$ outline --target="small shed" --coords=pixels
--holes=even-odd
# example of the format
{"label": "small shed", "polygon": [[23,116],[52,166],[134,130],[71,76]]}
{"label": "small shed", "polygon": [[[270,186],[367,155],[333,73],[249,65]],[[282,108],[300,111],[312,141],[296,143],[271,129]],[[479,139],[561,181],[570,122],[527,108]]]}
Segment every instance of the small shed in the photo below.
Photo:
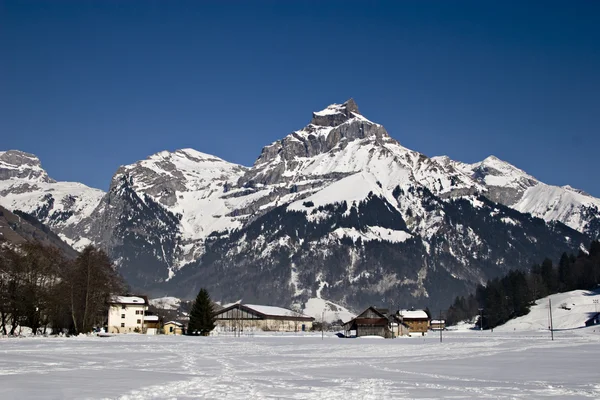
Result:
{"label": "small shed", "polygon": [[159,330],[159,317],[155,315],[145,315],[143,319],[144,323],[144,329],[146,334],[150,335],[154,335],[158,334]]}
{"label": "small shed", "polygon": [[354,318],[343,325],[344,330],[347,337],[351,336],[352,331],[356,331],[356,337],[367,336],[380,336],[386,338],[392,338],[406,334],[409,328],[401,322],[394,314],[390,315],[387,309],[378,309],[371,306]]}
{"label": "small shed", "polygon": [[444,330],[445,328],[445,320],[431,320],[430,323],[430,329],[435,331]]}
{"label": "small shed", "polygon": [[600,313],[597,313],[594,315],[585,322],[585,326],[591,326],[595,325],[600,324]]}
{"label": "small shed", "polygon": [[183,324],[179,322],[175,321],[170,321],[166,323],[165,323],[163,327],[164,334],[169,335],[182,335],[183,333]]}

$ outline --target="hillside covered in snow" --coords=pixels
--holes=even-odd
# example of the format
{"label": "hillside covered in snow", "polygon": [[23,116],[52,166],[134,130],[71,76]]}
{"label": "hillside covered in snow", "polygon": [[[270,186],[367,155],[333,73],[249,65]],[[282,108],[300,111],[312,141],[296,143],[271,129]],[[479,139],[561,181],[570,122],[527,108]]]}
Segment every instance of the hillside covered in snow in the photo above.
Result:
{"label": "hillside covered in snow", "polygon": [[[558,293],[543,298],[536,301],[527,315],[512,320],[494,329],[500,331],[519,331],[548,330],[550,326],[550,305],[552,312],[552,325],[554,330],[565,330],[582,328],[586,326],[586,322],[595,316],[600,312],[600,290],[591,291],[585,290],[576,290],[563,293]],[[598,327],[600,332],[600,324]]]}

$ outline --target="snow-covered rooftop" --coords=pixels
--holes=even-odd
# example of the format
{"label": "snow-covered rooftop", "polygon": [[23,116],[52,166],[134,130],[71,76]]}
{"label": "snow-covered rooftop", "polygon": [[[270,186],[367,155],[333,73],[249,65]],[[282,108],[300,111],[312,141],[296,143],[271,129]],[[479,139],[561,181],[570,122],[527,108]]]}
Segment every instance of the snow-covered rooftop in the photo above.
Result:
{"label": "snow-covered rooftop", "polygon": [[136,296],[114,296],[112,302],[114,304],[146,304],[146,300],[142,297]]}
{"label": "snow-covered rooftop", "polygon": [[149,322],[158,321],[159,319],[159,317],[155,315],[148,315],[144,316],[144,322]]}
{"label": "snow-covered rooftop", "polygon": [[423,310],[401,310],[397,313],[405,319],[427,319],[428,317],[427,313]]}
{"label": "snow-covered rooftop", "polygon": [[280,316],[298,317],[313,318],[295,311],[279,307],[274,306],[256,305],[248,304],[244,304],[244,306],[265,315],[270,316],[275,316],[282,317]]}
{"label": "snow-covered rooftop", "polygon": [[169,325],[170,324],[178,326],[183,326],[183,324],[179,322],[175,321],[168,321],[170,322],[166,322],[165,325]]}

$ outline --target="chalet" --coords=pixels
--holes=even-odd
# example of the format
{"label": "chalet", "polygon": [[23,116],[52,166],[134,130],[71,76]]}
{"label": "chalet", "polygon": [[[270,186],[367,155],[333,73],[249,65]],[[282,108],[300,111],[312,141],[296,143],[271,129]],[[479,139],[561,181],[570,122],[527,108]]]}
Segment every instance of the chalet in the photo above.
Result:
{"label": "chalet", "polygon": [[398,316],[409,328],[410,333],[424,333],[428,331],[430,318],[424,310],[398,310]]}
{"label": "chalet", "polygon": [[271,306],[257,305],[236,303],[225,307],[215,312],[215,317],[216,329],[221,331],[242,332],[246,330],[281,331],[292,332],[311,330],[314,318],[288,309]]}
{"label": "chalet", "polygon": [[387,309],[378,309],[371,306],[354,318],[343,325],[346,337],[353,336],[351,331],[354,331],[356,337],[365,336],[380,336],[386,338],[392,338],[404,335],[408,333],[408,327],[396,316],[389,313]]}
{"label": "chalet", "polygon": [[183,328],[184,328],[182,323],[175,321],[170,321],[166,323],[165,323],[163,327],[164,334],[169,335],[182,335],[183,333]]}
{"label": "chalet", "polygon": [[108,323],[108,333],[146,333],[146,327],[144,319],[148,306],[148,300],[146,296],[116,296],[109,302]]}

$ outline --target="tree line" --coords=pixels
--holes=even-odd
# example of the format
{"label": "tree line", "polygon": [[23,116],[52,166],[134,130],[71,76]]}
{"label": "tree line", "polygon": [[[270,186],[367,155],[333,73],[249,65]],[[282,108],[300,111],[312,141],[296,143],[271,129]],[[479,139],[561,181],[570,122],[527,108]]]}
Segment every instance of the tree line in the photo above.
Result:
{"label": "tree line", "polygon": [[73,334],[90,332],[94,326],[103,326],[107,317],[108,303],[113,295],[123,292],[125,288],[124,281],[116,271],[110,259],[104,251],[91,246],[86,247],[75,259],[67,259],[58,248],[37,243],[29,242],[16,246],[0,243],[0,335],[15,335],[21,327],[30,327],[34,334],[67,332]]}
{"label": "tree line", "polygon": [[513,270],[503,277],[490,280],[484,285],[479,285],[474,293],[466,297],[462,296],[456,297],[453,304],[448,309],[446,315],[447,324],[452,325],[458,322],[474,318],[478,315],[483,316],[477,321],[477,326],[484,329],[489,329],[505,323],[509,320],[527,314],[531,306],[536,300],[555,293],[580,289],[589,290],[597,288],[600,284],[600,241],[593,241],[590,246],[588,254],[581,250],[577,256],[564,253],[556,266],[548,257],[540,264],[536,264],[528,272]]}

